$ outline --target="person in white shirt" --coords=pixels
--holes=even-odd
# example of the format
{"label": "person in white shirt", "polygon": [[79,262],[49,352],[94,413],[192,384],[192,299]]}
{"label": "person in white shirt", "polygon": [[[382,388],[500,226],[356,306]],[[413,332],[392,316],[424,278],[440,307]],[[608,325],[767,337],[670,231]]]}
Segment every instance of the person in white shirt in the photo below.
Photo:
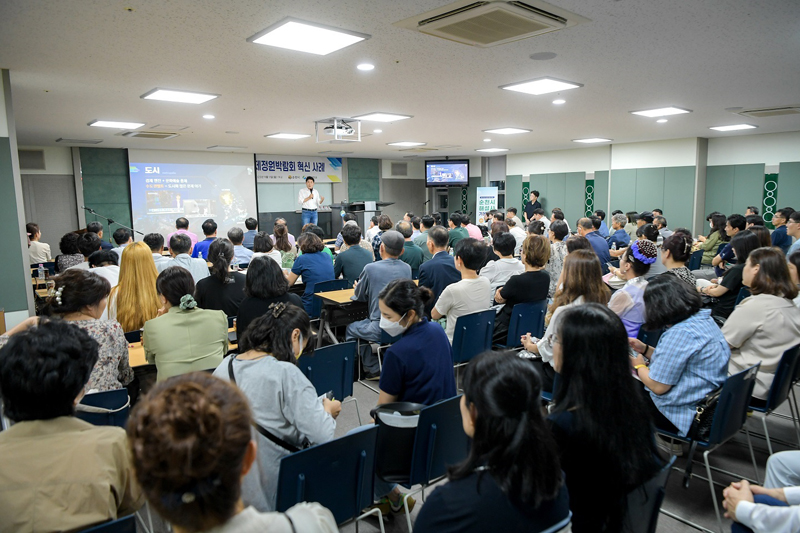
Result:
{"label": "person in white shirt", "polygon": [[90,271],[108,280],[112,288],[118,285],[120,268],[118,265],[118,257],[113,251],[105,250],[100,250],[91,254],[88,260]]}
{"label": "person in white shirt", "polygon": [[318,191],[314,189],[315,181],[315,177],[309,176],[305,180],[306,185],[306,189],[300,189],[298,198],[302,211],[301,217],[303,226],[310,223],[318,224],[318,209],[324,201],[324,197],[320,195]]}
{"label": "person in white shirt", "polygon": [[525,226],[517,215],[517,209],[513,207],[509,207],[507,211],[507,215],[508,217],[513,219],[517,227],[523,228]]}
{"label": "person in white shirt", "polygon": [[480,270],[480,276],[489,280],[491,289],[489,301],[490,305],[493,305],[494,295],[499,287],[505,285],[509,278],[517,274],[524,272],[525,268],[521,261],[513,257],[514,249],[516,245],[516,239],[509,233],[497,233],[493,242],[493,247],[496,254],[500,256],[500,260],[490,261]]}
{"label": "person in white shirt", "polygon": [[274,248],[274,245],[271,238],[271,235],[262,231],[255,234],[253,241],[253,254],[250,261],[261,256],[266,256],[273,260],[281,267],[282,262],[282,257],[280,251]]}
{"label": "person in white shirt", "polygon": [[127,245],[133,242],[132,234],[127,230],[123,228],[119,228],[113,233],[112,238],[117,245],[118,246],[112,249],[119,257],[120,262],[123,250]]}
{"label": "person in white shirt", "polygon": [[513,218],[507,218],[506,223],[509,228],[509,233],[516,239],[516,243],[514,251],[514,256],[519,256],[521,251],[522,245],[524,241],[527,237],[527,233],[525,229],[517,226]]}
{"label": "person in white shirt", "polygon": [[158,233],[149,233],[143,238],[143,242],[148,245],[152,253],[154,263],[158,272],[160,273],[170,265],[170,258],[163,255],[164,243],[164,236]]}
{"label": "person in white shirt", "polygon": [[49,244],[39,242],[41,234],[38,224],[32,223],[26,223],[26,230],[30,242],[29,245],[29,262],[31,265],[48,262],[52,261],[50,248]]}
{"label": "person in white shirt", "polygon": [[379,216],[373,216],[370,220],[370,225],[366,232],[365,236],[365,240],[371,243],[375,236],[380,232],[379,223]]}
{"label": "person in white shirt", "polygon": [[548,233],[551,222],[545,215],[543,208],[538,208],[533,211],[533,221],[541,221],[545,226],[545,235],[549,234]]}
{"label": "person in white shirt", "polygon": [[175,233],[172,237],[169,244],[169,250],[172,257],[167,267],[178,266],[182,267],[190,272],[195,283],[209,276],[210,274],[206,260],[199,258],[192,258],[190,254],[192,250],[192,246],[190,238],[187,235]]}
{"label": "person in white shirt", "polygon": [[454,253],[456,269],[460,272],[462,277],[461,281],[449,285],[443,290],[431,312],[431,317],[436,320],[446,317],[446,332],[449,339],[452,343],[458,317],[476,312],[487,310],[492,297],[490,281],[478,275],[477,271],[481,268],[487,253],[486,245],[481,241],[471,238],[463,238],[456,244]]}
{"label": "person in white shirt", "polygon": [[250,261],[253,255],[253,251],[250,250],[243,246],[244,234],[243,230],[238,227],[233,227],[228,231],[227,236],[228,238],[234,246],[234,264],[249,264]]}

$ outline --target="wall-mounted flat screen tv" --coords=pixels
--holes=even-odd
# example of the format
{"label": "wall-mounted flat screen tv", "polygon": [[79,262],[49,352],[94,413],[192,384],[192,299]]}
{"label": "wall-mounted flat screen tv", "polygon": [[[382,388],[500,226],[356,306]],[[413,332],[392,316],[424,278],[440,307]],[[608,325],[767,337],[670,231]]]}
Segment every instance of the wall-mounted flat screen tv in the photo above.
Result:
{"label": "wall-mounted flat screen tv", "polygon": [[429,160],[425,162],[426,172],[426,187],[438,187],[467,186],[469,175],[469,159],[463,159],[459,160],[453,159],[451,160]]}

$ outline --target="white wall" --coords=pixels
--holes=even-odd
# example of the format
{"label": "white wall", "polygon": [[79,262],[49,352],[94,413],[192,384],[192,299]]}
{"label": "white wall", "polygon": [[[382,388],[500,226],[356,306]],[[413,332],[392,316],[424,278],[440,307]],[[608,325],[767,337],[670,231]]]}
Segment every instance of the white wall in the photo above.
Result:
{"label": "white wall", "polygon": [[659,141],[617,144],[611,145],[611,169],[627,169],[693,166],[697,165],[697,138],[692,138]]}
{"label": "white wall", "polygon": [[781,133],[752,135],[738,135],[729,137],[711,138],[708,143],[708,166],[720,165],[753,164],[777,165],[781,162],[791,162],[800,161],[800,132]]}
{"label": "white wall", "polygon": [[566,150],[541,152],[522,154],[512,154],[507,156],[506,171],[508,175],[520,175],[527,176],[532,174],[578,172],[592,172],[609,168],[611,146],[605,145],[603,146]]}
{"label": "white wall", "polygon": [[73,175],[73,167],[72,156],[70,147],[47,147],[19,146],[19,150],[44,150],[45,170],[32,170],[28,169],[24,170],[24,174],[67,175]]}

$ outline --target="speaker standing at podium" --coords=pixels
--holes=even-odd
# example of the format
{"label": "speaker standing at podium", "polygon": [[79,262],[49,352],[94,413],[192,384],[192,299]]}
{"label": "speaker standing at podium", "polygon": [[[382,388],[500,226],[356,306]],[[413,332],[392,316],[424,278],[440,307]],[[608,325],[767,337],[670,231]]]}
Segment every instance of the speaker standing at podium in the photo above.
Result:
{"label": "speaker standing at podium", "polygon": [[301,204],[302,212],[301,216],[303,226],[309,223],[318,224],[318,210],[325,198],[321,197],[318,191],[314,190],[315,178],[310,176],[305,180],[307,191],[299,190],[299,203]]}

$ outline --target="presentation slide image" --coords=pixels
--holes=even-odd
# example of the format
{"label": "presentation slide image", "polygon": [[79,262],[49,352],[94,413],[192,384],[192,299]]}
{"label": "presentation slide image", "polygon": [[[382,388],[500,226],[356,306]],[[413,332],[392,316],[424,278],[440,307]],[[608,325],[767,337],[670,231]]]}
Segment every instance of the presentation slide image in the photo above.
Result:
{"label": "presentation slide image", "polygon": [[467,164],[462,164],[456,165],[451,164],[441,165],[428,165],[428,182],[435,183],[462,183],[468,181],[467,170]]}

